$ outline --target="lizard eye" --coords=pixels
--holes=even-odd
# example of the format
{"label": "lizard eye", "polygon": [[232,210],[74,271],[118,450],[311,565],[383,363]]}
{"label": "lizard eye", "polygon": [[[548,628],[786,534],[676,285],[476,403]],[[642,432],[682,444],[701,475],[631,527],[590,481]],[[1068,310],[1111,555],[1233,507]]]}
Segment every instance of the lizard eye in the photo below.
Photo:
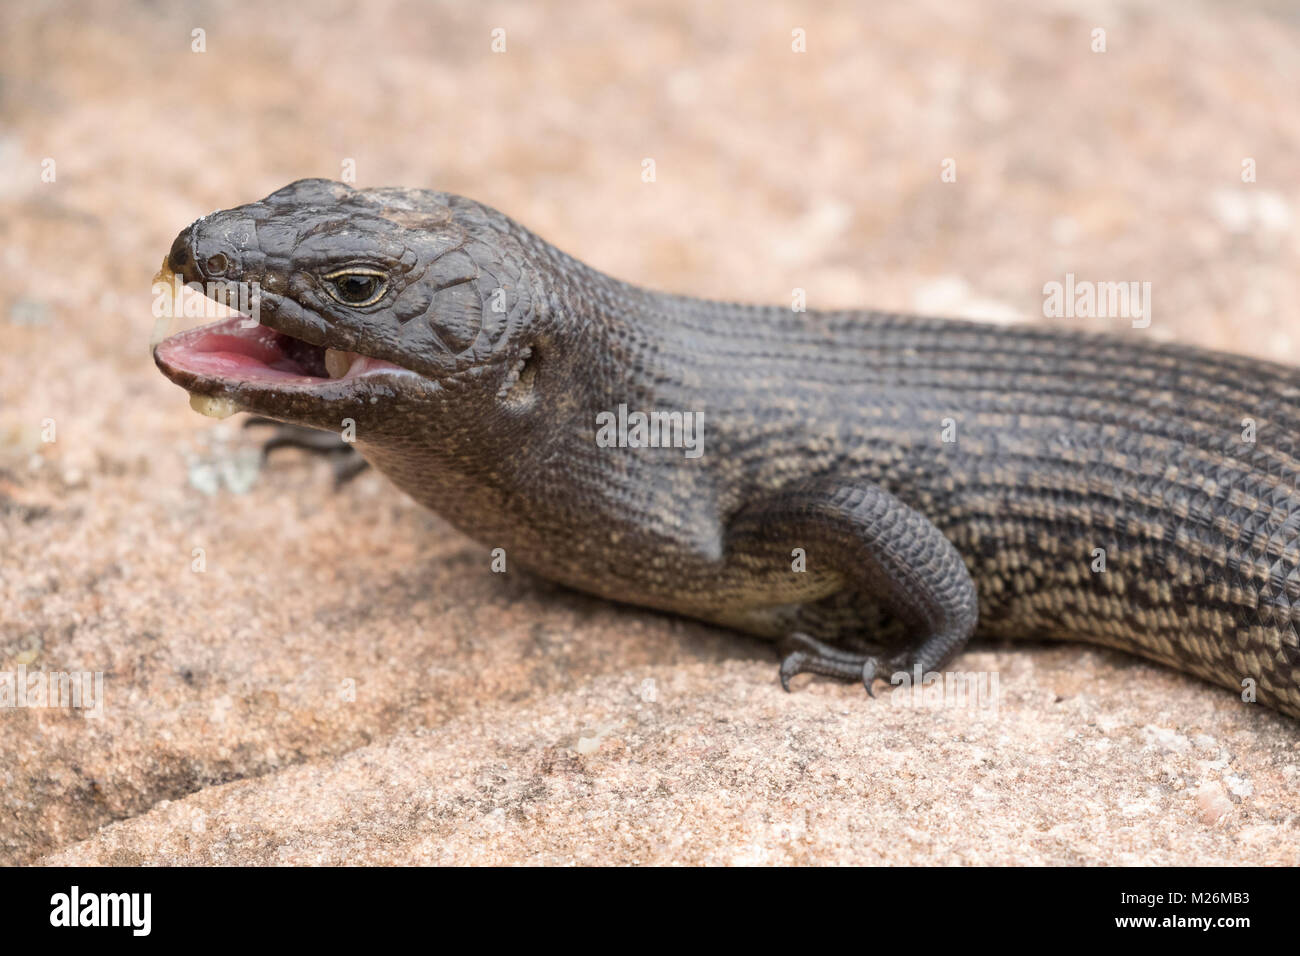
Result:
{"label": "lizard eye", "polygon": [[386,290],[386,277],[384,273],[372,270],[352,268],[335,272],[325,276],[327,291],[337,300],[345,305],[360,306],[369,305],[381,298]]}

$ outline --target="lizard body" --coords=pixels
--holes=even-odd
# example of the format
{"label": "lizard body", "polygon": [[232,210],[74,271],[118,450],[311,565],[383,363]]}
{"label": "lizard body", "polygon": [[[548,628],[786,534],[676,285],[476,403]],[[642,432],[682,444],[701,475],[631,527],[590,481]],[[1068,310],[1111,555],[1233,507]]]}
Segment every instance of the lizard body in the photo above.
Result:
{"label": "lizard body", "polygon": [[[204,217],[179,235],[164,266],[189,282],[260,285],[260,327],[243,331],[230,321],[172,336],[154,354],[163,373],[195,395],[281,421],[336,432],[351,418],[359,452],[406,493],[472,536],[543,576],[604,597],[712,621],[781,642],[783,683],[800,670],[871,682],[898,669],[942,667],[977,632],[990,637],[1080,639],[1139,654],[1257,698],[1295,717],[1300,708],[1300,370],[1195,348],[1053,329],[1004,327],[865,311],[816,312],[716,302],[650,291],[611,278],[559,251],[497,211],[458,196],[421,190],[359,190],[321,180],[303,180],[255,203]],[[688,458],[680,447],[605,447],[596,440],[598,416],[620,407],[703,416],[702,455]]]}

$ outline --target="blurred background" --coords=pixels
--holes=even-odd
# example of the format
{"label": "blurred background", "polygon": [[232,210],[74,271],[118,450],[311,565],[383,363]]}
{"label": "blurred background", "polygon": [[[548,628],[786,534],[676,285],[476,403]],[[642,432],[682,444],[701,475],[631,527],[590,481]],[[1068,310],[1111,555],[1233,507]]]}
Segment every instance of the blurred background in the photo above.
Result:
{"label": "blurred background", "polygon": [[[854,689],[819,684],[792,699],[771,697],[773,664],[761,647],[708,628],[611,608],[519,576],[503,587],[474,545],[401,499],[372,474],[337,496],[322,465],[291,454],[264,471],[237,425],[200,419],[150,362],[150,279],[176,233],[195,218],[311,176],[454,191],[498,207],[570,253],[625,280],[701,296],[785,304],[802,287],[812,308],[863,306],[1002,321],[1043,319],[1043,284],[1066,276],[1152,283],[1151,335],[1300,364],[1300,8],[1289,2],[712,2],[5,3],[0,16],[0,666],[107,671],[110,712],[97,724],[57,711],[0,712],[0,860],[24,862],[65,847],[75,860],[296,860],[312,824],[282,821],[256,848],[214,850],[210,831],[156,809],[226,782],[334,765],[358,748],[472,719],[481,730],[444,738],[498,742],[552,719],[560,748],[613,723],[563,697],[574,688],[602,687],[612,714],[645,704],[630,692],[659,666],[705,714],[721,668],[748,706],[828,728],[817,707],[860,710]],[[681,786],[639,817],[655,834],[628,837],[602,859],[724,861],[737,845],[758,859],[857,860],[829,836],[794,845],[708,799],[718,781],[690,779],[701,751],[664,746],[656,758],[606,765],[610,788],[645,766]],[[484,835],[430,795],[438,829],[375,859],[462,861],[457,845],[513,861],[545,843],[553,861],[575,861],[601,844],[576,822],[593,808],[576,804],[528,836]],[[1039,732],[1034,690],[1087,675],[1096,694],[1127,663],[1101,652],[1040,650],[1017,746],[1029,753]],[[980,820],[948,819],[992,860],[1024,838],[1009,810],[1004,842]],[[675,843],[671,821],[695,792],[703,831],[730,835]],[[1082,830],[1037,857],[1048,862],[1108,851]],[[495,751],[429,752],[426,773],[478,766]],[[257,791],[195,813],[246,821],[260,814]],[[1213,711],[1194,681],[1165,675],[1169,692]],[[1066,793],[1042,794],[1064,821],[1090,818]],[[1227,851],[1208,833],[1185,861],[1218,862]],[[340,705],[334,689],[349,679],[365,691]],[[1080,318],[1074,326],[1118,330],[1128,323]],[[514,741],[519,754],[546,750],[533,738]],[[879,716],[843,732],[866,739]],[[849,808],[821,831],[855,824]],[[200,546],[209,570],[190,570]],[[889,815],[874,808],[883,840]]]}

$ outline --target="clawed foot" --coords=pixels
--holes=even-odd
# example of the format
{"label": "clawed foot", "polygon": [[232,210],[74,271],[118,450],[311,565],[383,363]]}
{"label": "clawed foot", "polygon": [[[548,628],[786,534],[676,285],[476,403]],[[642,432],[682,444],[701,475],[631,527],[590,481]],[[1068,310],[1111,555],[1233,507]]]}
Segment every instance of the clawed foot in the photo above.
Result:
{"label": "clawed foot", "polygon": [[336,488],[349,482],[368,467],[368,463],[352,446],[333,433],[298,425],[286,424],[267,418],[254,416],[244,421],[244,427],[271,426],[275,431],[263,444],[262,453],[264,458],[278,448],[299,448],[324,457],[330,460],[334,475]]}
{"label": "clawed foot", "polygon": [[[813,673],[842,680],[860,680],[869,695],[874,697],[873,683],[882,672],[882,659],[878,656],[849,651],[819,641],[806,634],[794,632],[779,644],[778,650],[782,657],[778,675],[783,689],[790,692],[790,679],[801,673]],[[892,659],[884,673],[892,673],[906,667],[906,652]]]}

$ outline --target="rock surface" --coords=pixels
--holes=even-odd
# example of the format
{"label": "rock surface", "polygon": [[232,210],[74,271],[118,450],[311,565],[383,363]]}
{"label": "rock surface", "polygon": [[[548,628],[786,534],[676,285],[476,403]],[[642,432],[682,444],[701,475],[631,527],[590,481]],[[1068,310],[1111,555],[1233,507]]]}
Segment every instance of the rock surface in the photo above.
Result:
{"label": "rock surface", "polygon": [[[1300,725],[1196,681],[1110,652],[1074,646],[975,647],[960,666],[998,676],[998,710],[912,709],[806,677],[792,696],[778,690],[770,648],[719,630],[572,594],[520,571],[491,574],[486,551],[369,474],[336,494],[325,464],[288,451],[260,467],[253,435],[198,417],[151,365],[149,279],[178,229],[205,212],[257,198],[299,176],[356,174],[358,185],[432,185],[490,202],[597,267],[647,284],[730,299],[783,302],[802,287],[812,308],[860,305],[1044,321],[1042,285],[1066,275],[1153,282],[1153,335],[1299,363],[1300,119],[1293,100],[1300,22],[1285,4],[983,3],[822,4],[804,10],[748,3],[595,5],[574,17],[566,3],[431,5],[398,1],[369,12],[362,31],[351,3],[322,4],[310,19],[249,2],[186,10],[114,3],[5,6],[0,21],[0,672],[102,671],[106,697],[102,719],[59,708],[0,709],[0,863],[1300,863]],[[807,53],[791,52],[793,29],[806,30]]]}

